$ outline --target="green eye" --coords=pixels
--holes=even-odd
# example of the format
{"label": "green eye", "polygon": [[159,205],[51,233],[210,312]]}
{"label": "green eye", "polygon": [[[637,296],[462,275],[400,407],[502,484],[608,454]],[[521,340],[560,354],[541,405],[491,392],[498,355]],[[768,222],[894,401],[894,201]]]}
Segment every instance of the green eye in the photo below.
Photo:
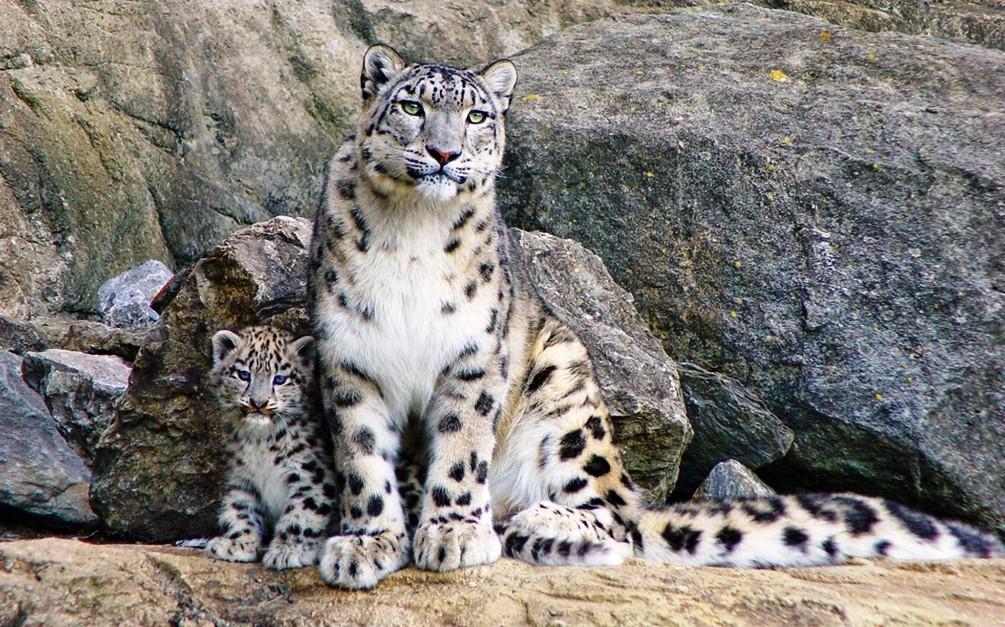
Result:
{"label": "green eye", "polygon": [[422,107],[418,102],[412,101],[403,101],[399,104],[404,112],[410,115],[416,116],[421,115],[422,111]]}
{"label": "green eye", "polygon": [[469,123],[475,124],[479,124],[485,121],[486,117],[487,117],[485,112],[474,110],[469,112],[467,119]]}

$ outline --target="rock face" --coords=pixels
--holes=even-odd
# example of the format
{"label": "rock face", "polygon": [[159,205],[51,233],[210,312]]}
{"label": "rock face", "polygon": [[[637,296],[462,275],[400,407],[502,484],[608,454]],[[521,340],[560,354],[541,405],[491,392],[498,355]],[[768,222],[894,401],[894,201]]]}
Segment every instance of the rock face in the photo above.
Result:
{"label": "rock face", "polygon": [[158,313],[149,306],[151,302],[173,275],[169,268],[158,260],[150,260],[106,281],[98,290],[98,308],[105,322],[114,327],[150,327],[158,318]]}
{"label": "rock face", "polygon": [[[300,335],[310,331],[303,305],[311,224],[306,219],[281,217],[236,232],[193,268],[166,309],[153,337],[137,356],[129,390],[121,401],[116,420],[99,441],[91,502],[110,532],[151,540],[212,534],[224,470],[223,425],[216,422],[215,402],[203,386],[210,363],[210,336],[221,327],[239,328],[254,323],[273,324]],[[629,469],[644,488],[661,497],[673,485],[682,449],[691,435],[677,387],[674,365],[631,307],[629,298],[613,283],[597,257],[572,242],[538,234],[516,232],[512,238],[528,261],[528,270],[551,306],[584,332],[584,340],[591,353],[598,356],[598,376],[619,428]]]}
{"label": "rock face", "polygon": [[775,491],[758,478],[751,470],[735,460],[726,460],[715,465],[705,480],[698,488],[693,495],[692,500],[699,501],[707,500],[712,501],[728,499],[759,497],[776,495]]}
{"label": "rock face", "polygon": [[0,352],[0,431],[3,435],[0,439],[0,506],[23,512],[42,519],[47,523],[76,526],[91,525],[98,522],[88,505],[89,470],[61,436],[41,397],[21,380],[21,358],[9,352]]}
{"label": "rock face", "polygon": [[0,624],[152,624],[385,625],[456,624],[473,625],[530,624],[931,624],[986,625],[998,618],[1005,600],[1005,563],[1001,560],[942,564],[899,564],[874,562],[851,566],[758,571],[717,568],[691,569],[639,561],[612,568],[542,568],[504,558],[492,565],[441,574],[407,569],[395,574],[367,593],[328,589],[312,567],[277,573],[262,570],[259,564],[237,564],[212,561],[191,550],[139,545],[92,545],[73,540],[47,539],[0,543]]}
{"label": "rock face", "polygon": [[757,469],[782,457],[789,449],[793,441],[793,432],[765,407],[762,401],[733,379],[717,373],[710,372],[690,363],[679,363],[678,368],[688,418],[694,430],[694,436],[682,459],[680,477],[675,488],[675,496],[683,499],[694,492],[713,468],[726,460],[733,460],[751,469]]}
{"label": "rock face", "polygon": [[691,439],[692,431],[685,413],[675,366],[634,308],[631,295],[614,283],[600,259],[575,242],[540,233],[529,233],[513,229],[511,240],[520,253],[531,283],[556,316],[568,325],[581,337],[588,348],[615,425],[614,441],[623,447],[625,460],[634,480],[647,489],[652,500],[662,502],[676,483],[682,452]]}
{"label": "rock face", "polygon": [[917,2],[910,0],[767,0],[756,4],[795,11],[822,18],[844,26],[870,31],[892,31],[920,35],[931,35],[1005,50],[1005,8],[999,0],[953,0],[938,2]]}
{"label": "rock face", "polygon": [[458,7],[430,1],[405,4],[383,0],[280,0],[263,4],[233,0],[205,3],[168,0],[149,7],[120,0],[100,0],[86,4],[41,0],[0,5],[0,188],[0,259],[0,315],[21,318],[62,309],[94,311],[96,289],[107,279],[151,257],[179,267],[195,261],[235,229],[280,214],[311,215],[318,202],[322,169],[343,136],[354,126],[359,100],[358,73],[364,49],[379,38],[421,57],[478,64],[525,47],[565,25],[613,12],[614,0],[525,0]]}
{"label": "rock face", "polygon": [[1005,523],[1005,412],[1005,296],[1000,287],[1005,281],[1005,164],[999,147],[1005,144],[1005,52],[902,35],[860,33],[796,14],[739,5],[615,19],[570,28],[515,58],[523,80],[508,122],[508,167],[501,194],[511,223],[576,239],[601,256],[619,284],[627,288],[670,354],[732,376],[756,392],[796,434],[795,445],[765,476],[778,489],[865,489],[991,526]]}
{"label": "rock face", "polygon": [[118,356],[93,355],[58,349],[25,353],[21,368],[23,380],[41,395],[61,434],[76,450],[88,466],[93,460],[97,443],[102,433],[110,424],[114,416],[114,405],[127,389],[131,367]]}

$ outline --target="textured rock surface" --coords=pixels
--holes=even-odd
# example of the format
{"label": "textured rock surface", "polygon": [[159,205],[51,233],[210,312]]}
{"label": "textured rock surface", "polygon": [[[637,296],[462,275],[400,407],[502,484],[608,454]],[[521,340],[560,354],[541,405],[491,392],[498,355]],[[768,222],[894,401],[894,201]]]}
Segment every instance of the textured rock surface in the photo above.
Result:
{"label": "textured rock surface", "polygon": [[10,319],[0,315],[0,351],[8,351],[19,355],[31,350],[38,351],[48,349],[48,344],[43,336],[32,325],[22,321]]}
{"label": "textured rock surface", "polygon": [[21,368],[23,380],[41,395],[60,432],[88,465],[92,463],[97,443],[102,433],[110,424],[114,416],[114,405],[127,389],[131,366],[118,356],[92,355],[58,349],[25,353]]}
{"label": "textured rock surface", "polygon": [[[1005,7],[1000,0],[944,0],[920,2],[916,0],[753,0],[751,4],[797,12],[820,18],[841,26],[874,32],[891,31],[917,35],[927,35],[986,46],[1005,49]],[[720,0],[622,0],[622,4],[637,10],[664,11],[670,8],[725,4]]]}
{"label": "textured rock surface", "polygon": [[102,284],[98,291],[98,309],[105,322],[114,327],[149,327],[158,320],[158,314],[150,306],[151,301],[172,278],[173,274],[167,266],[156,260],[150,260],[114,277]]}
{"label": "textured rock surface", "polygon": [[41,397],[20,379],[21,358],[9,352],[0,352],[0,467],[0,505],[44,519],[48,522],[77,526],[94,524],[97,520],[88,505],[89,470],[60,434]]}
{"label": "textured rock surface", "polygon": [[998,48],[1005,49],[1005,7],[1000,0],[954,0],[934,2],[920,2],[912,0],[767,0],[757,3],[772,7],[791,10],[826,19],[841,25],[871,31],[896,31],[909,34],[930,35]]}
{"label": "textured rock surface", "polygon": [[405,4],[383,0],[293,1],[251,2],[232,0],[203,3],[169,0],[150,5],[119,0],[100,0],[83,4],[64,0],[0,3],[0,168],[0,259],[0,314],[20,318],[61,309],[94,311],[96,289],[107,279],[151,257],[179,267],[194,261],[239,227],[281,214],[311,215],[317,204],[322,169],[344,134],[354,127],[359,98],[358,71],[365,47],[379,38],[426,58],[474,63],[522,49],[562,26],[613,11],[613,0],[526,0],[458,5],[429,1]]}
{"label": "textured rock surface", "polygon": [[[92,491],[92,504],[111,532],[149,540],[204,535],[212,533],[224,466],[222,428],[215,420],[215,402],[202,386],[209,362],[209,339],[217,329],[259,323],[274,324],[299,334],[309,332],[303,305],[310,223],[302,218],[279,217],[237,232],[195,266],[165,311],[155,333],[137,357],[130,387],[120,405],[116,420],[100,441]],[[591,353],[609,355],[600,359],[601,385],[615,413],[630,470],[643,487],[661,495],[673,485],[682,448],[691,434],[679,396],[673,363],[662,351],[596,257],[574,243],[539,234],[518,233],[514,236],[528,256],[530,273],[551,304],[576,325],[592,320],[583,337]]]}
{"label": "textured rock surface", "polygon": [[694,430],[694,436],[682,459],[680,477],[675,488],[675,497],[685,498],[694,492],[714,467],[725,460],[736,460],[749,468],[756,469],[780,458],[789,450],[793,440],[793,432],[763,405],[762,401],[732,378],[705,370],[692,363],[679,363],[678,368],[688,418]]}
{"label": "textured rock surface", "polygon": [[254,565],[213,562],[192,550],[136,545],[92,545],[71,540],[45,539],[0,544],[0,624],[144,624],[392,625],[459,624],[467,625],[554,624],[634,625],[638,624],[709,625],[933,624],[986,625],[997,622],[1005,602],[1005,562],[1000,560],[946,564],[912,564],[870,563],[839,567],[751,571],[716,568],[690,569],[638,561],[612,568],[545,568],[505,559],[492,565],[443,574],[407,569],[388,578],[370,593],[336,591],[324,585],[314,569],[306,568],[276,574]]}
{"label": "textured rock surface", "polygon": [[791,452],[764,477],[780,489],[869,489],[932,510],[1000,526],[1005,520],[1005,413],[1005,291],[1005,164],[999,147],[1005,144],[1005,52],[923,38],[855,32],[793,13],[740,5],[607,20],[569,29],[515,58],[524,79],[509,121],[509,164],[502,194],[512,224],[576,239],[601,255],[616,280],[634,294],[640,310],[673,356],[733,376],[756,392],[797,435]]}
{"label": "textured rock surface", "polygon": [[758,478],[752,471],[736,460],[726,460],[715,465],[706,478],[694,493],[692,499],[696,501],[708,500],[712,501],[726,499],[769,496],[776,495],[775,491]]}
{"label": "textured rock surface", "polygon": [[31,350],[43,350],[47,348],[57,348],[93,354],[101,354],[116,355],[128,361],[133,361],[149,330],[145,329],[122,328],[114,327],[96,321],[76,319],[59,315],[35,317],[27,324],[43,341],[44,347]]}
{"label": "textured rock surface", "polygon": [[651,498],[662,502],[675,484],[682,451],[691,439],[692,431],[686,416],[675,365],[649,331],[633,305],[633,298],[613,281],[599,258],[575,242],[540,233],[529,233],[513,230],[512,240],[520,252],[531,283],[556,316],[575,330],[587,345],[615,424],[615,441],[624,448],[626,462],[636,482],[649,490]]}

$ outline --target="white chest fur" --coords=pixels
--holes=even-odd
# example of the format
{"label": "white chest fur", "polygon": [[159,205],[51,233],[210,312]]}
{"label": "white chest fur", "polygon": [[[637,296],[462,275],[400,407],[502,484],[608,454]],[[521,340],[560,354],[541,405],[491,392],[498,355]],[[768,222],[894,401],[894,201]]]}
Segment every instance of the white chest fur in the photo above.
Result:
{"label": "white chest fur", "polygon": [[270,450],[271,441],[264,439],[242,442],[240,454],[243,463],[241,467],[241,475],[253,484],[259,492],[269,520],[274,522],[281,515],[286,504],[289,488],[286,478],[288,470],[275,464],[276,453]]}
{"label": "white chest fur", "polygon": [[426,218],[412,221],[402,219],[382,233],[379,223],[374,225],[370,249],[365,256],[358,258],[350,269],[354,277],[353,298],[373,311],[372,319],[362,320],[358,313],[330,301],[320,317],[328,323],[330,336],[339,338],[332,348],[338,358],[351,362],[372,377],[381,387],[391,423],[401,427],[410,414],[422,415],[431,397],[438,376],[469,342],[476,339],[486,324],[487,312],[464,297],[464,254],[448,254],[444,249],[450,230],[450,221]]}

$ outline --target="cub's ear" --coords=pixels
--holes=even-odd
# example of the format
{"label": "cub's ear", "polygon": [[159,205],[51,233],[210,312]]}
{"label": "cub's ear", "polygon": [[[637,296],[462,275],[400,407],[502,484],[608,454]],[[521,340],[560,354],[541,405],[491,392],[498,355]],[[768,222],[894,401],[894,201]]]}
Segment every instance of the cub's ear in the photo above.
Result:
{"label": "cub's ear", "polygon": [[389,46],[382,44],[377,44],[370,47],[365,53],[360,81],[364,101],[368,101],[374,97],[384,85],[405,68],[407,64],[397,52]]}
{"label": "cub's ear", "polygon": [[240,337],[236,334],[228,330],[220,330],[212,337],[213,355],[214,366],[220,364],[229,354],[235,350],[240,342]]}
{"label": "cub's ear", "polygon": [[289,358],[306,370],[310,371],[313,367],[315,342],[313,336],[305,336],[296,340],[289,345],[287,350]]}
{"label": "cub's ear", "polygon": [[517,78],[517,72],[514,64],[506,58],[494,62],[482,69],[478,73],[498,100],[502,108],[501,114],[508,110]]}

